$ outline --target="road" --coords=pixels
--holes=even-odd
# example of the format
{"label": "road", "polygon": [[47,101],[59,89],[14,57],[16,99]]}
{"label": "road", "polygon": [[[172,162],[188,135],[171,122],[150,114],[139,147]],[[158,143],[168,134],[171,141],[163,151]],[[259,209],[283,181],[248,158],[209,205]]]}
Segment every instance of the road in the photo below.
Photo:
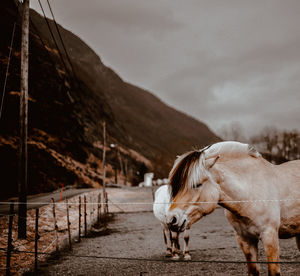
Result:
{"label": "road", "polygon": [[[106,230],[100,234],[87,237],[80,243],[75,244],[72,252],[66,251],[59,258],[49,259],[48,262],[40,265],[39,275],[135,275],[247,275],[246,265],[239,263],[207,263],[183,261],[179,262],[167,260],[164,256],[165,248],[160,223],[156,220],[151,212],[131,212],[133,213],[114,214],[113,219]],[[201,260],[206,261],[244,261],[244,257],[236,242],[232,228],[224,217],[223,209],[218,208],[214,213],[206,217],[192,227],[191,231],[190,248],[193,261]],[[300,262],[300,255],[294,239],[280,240],[281,252],[281,261],[295,261]],[[300,264],[281,264],[282,275],[300,275]],[[267,275],[267,264],[261,264],[262,275]],[[106,258],[97,258],[100,256],[118,258],[133,258],[133,260],[122,260]],[[265,256],[260,243],[260,260],[265,260]],[[75,257],[71,254],[79,256],[92,256],[90,257]],[[134,260],[135,258],[148,259],[146,260]]]}

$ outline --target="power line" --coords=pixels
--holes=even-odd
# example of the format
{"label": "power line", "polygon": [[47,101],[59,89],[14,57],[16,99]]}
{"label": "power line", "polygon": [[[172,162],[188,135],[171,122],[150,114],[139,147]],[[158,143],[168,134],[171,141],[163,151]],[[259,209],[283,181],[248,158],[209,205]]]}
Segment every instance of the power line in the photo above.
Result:
{"label": "power line", "polygon": [[8,62],[6,70],[5,78],[3,87],[3,91],[1,100],[0,113],[0,120],[2,116],[2,114],[3,105],[5,94],[7,81],[9,70],[10,63],[12,50],[13,48],[14,35],[15,33],[16,22],[14,22],[11,38],[9,54],[8,58]]}
{"label": "power line", "polygon": [[9,54],[8,61],[5,78],[3,89],[2,97],[1,99],[0,116],[0,120],[2,116],[2,112],[4,100],[6,88],[7,81],[9,69],[11,57],[11,54],[13,49],[13,45],[15,30],[16,24],[17,26],[17,22],[19,15],[19,9],[20,3],[19,0],[16,4],[14,1],[14,4],[16,8],[16,16],[14,24],[11,38],[10,49]]}
{"label": "power line", "polygon": [[53,20],[54,23],[58,34],[62,45],[67,58],[72,70],[73,75],[74,75],[76,80],[78,81],[77,78],[75,71],[75,70],[72,63],[66,48],[60,31],[58,27],[58,25],[56,21],[54,16],[53,11],[49,2],[49,0],[47,0],[48,6],[52,16]]}
{"label": "power line", "polygon": [[68,69],[61,52],[59,48],[56,40],[52,30],[49,22],[47,18],[42,5],[40,1],[41,0],[38,0],[39,4],[43,14],[45,20],[48,28],[49,30],[53,41],[59,54],[61,60],[68,74],[71,75]]}
{"label": "power line", "polygon": [[[30,19],[30,23],[35,30],[36,35],[38,36],[44,48],[46,49],[46,45],[42,38],[38,29],[34,23],[32,19]],[[55,68],[55,64],[53,60],[50,55],[49,53],[51,63],[52,63]],[[59,76],[61,79],[62,82],[63,80],[63,79],[59,74]]]}

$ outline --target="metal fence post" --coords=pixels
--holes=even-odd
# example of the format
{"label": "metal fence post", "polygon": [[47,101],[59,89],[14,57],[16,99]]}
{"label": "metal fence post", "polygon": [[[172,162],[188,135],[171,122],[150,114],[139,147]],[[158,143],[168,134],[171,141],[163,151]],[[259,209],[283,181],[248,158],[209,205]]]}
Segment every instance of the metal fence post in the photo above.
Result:
{"label": "metal fence post", "polygon": [[67,218],[67,225],[68,233],[69,245],[69,249],[72,250],[72,243],[71,236],[70,225],[71,225],[69,217],[69,208],[68,201],[66,198],[66,202]]}
{"label": "metal fence post", "polygon": [[34,268],[35,272],[37,272],[38,266],[38,241],[39,237],[38,230],[38,226],[39,212],[39,208],[37,208],[36,211],[35,229],[35,264]]}
{"label": "metal fence post", "polygon": [[86,197],[84,194],[84,235],[87,236],[87,218],[86,203]]}
{"label": "metal fence post", "polygon": [[54,226],[55,235],[56,243],[56,252],[60,251],[59,250],[58,237],[58,229],[56,221],[55,205],[55,202],[53,197],[52,200],[53,206],[53,210]]}
{"label": "metal fence post", "polygon": [[7,250],[7,254],[6,271],[6,276],[9,276],[10,274],[10,263],[12,247],[12,229],[14,213],[14,204],[15,203],[11,202],[10,207],[9,224],[8,235]]}
{"label": "metal fence post", "polygon": [[106,216],[109,212],[108,205],[108,194],[106,191],[105,196],[105,204],[106,202],[105,206],[107,207],[105,207],[106,211]]}
{"label": "metal fence post", "polygon": [[101,210],[101,193],[99,193],[98,196],[98,204],[97,208],[98,206],[97,213],[97,222],[99,223],[100,222]]}
{"label": "metal fence post", "polygon": [[78,240],[80,243],[81,237],[81,196],[79,196],[79,227]]}

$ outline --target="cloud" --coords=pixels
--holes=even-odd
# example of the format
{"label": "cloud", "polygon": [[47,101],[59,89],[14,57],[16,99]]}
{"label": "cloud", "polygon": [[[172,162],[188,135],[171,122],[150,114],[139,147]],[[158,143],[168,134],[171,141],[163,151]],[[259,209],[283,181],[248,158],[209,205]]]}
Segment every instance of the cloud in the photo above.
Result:
{"label": "cloud", "polygon": [[291,39],[281,41],[274,45],[267,40],[263,41],[252,47],[246,47],[236,52],[232,49],[225,54],[219,55],[213,55],[211,50],[195,52],[195,63],[172,73],[156,83],[155,90],[162,91],[161,95],[163,100],[193,116],[208,123],[212,128],[216,130],[229,121],[238,121],[247,127],[248,135],[267,125],[275,125],[279,127],[298,128],[299,108],[300,96],[298,75],[300,70],[300,58],[298,51],[300,44],[300,38],[289,34]]}

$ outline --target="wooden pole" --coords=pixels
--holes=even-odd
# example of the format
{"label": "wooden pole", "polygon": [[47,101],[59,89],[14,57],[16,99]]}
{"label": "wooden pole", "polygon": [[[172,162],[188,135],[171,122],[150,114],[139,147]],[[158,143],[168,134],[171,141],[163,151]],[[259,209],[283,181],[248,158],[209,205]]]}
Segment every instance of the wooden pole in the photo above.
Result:
{"label": "wooden pole", "polygon": [[60,251],[59,250],[58,237],[58,229],[56,221],[55,205],[54,198],[52,198],[53,207],[53,211],[54,227],[55,234],[56,244],[56,252]]}
{"label": "wooden pole", "polygon": [[103,188],[103,192],[105,195],[106,182],[105,184],[106,178],[106,163],[105,165],[106,159],[106,123],[107,122],[103,121],[103,148],[102,165],[103,163],[102,171],[103,175],[102,180]]}
{"label": "wooden pole", "polygon": [[121,175],[124,174],[123,168],[123,164],[122,159],[120,152],[119,147],[117,147],[117,154],[120,166],[120,173]]}
{"label": "wooden pole", "polygon": [[11,252],[13,248],[12,247],[12,228],[13,224],[14,208],[14,204],[12,201],[10,205],[9,222],[8,235],[7,250],[7,254],[6,271],[6,276],[9,276],[10,274],[10,268]]}
{"label": "wooden pole", "polygon": [[70,225],[71,225],[69,217],[69,208],[68,201],[66,198],[66,202],[67,218],[67,225],[68,233],[69,245],[69,249],[72,250],[72,243],[71,236]]}
{"label": "wooden pole", "polygon": [[27,162],[28,164],[27,155],[28,125],[28,68],[29,46],[29,0],[23,0],[22,30],[21,47],[21,65],[20,98],[20,146],[19,153],[18,176],[18,184],[19,202],[20,202],[18,210],[18,239],[26,239],[27,234],[26,232],[27,210]]}
{"label": "wooden pole", "polygon": [[98,199],[97,214],[97,222],[99,223],[100,222],[101,210],[101,193],[98,194]]}
{"label": "wooden pole", "polygon": [[86,203],[86,197],[84,194],[84,235],[87,236],[87,218]]}
{"label": "wooden pole", "polygon": [[115,180],[115,184],[118,184],[118,169],[116,164],[114,168],[115,179],[113,180]]}
{"label": "wooden pole", "polygon": [[79,217],[78,215],[79,219],[79,228],[78,239],[79,243],[81,239],[81,198],[79,195]]}
{"label": "wooden pole", "polygon": [[38,268],[38,238],[39,240],[38,227],[39,212],[39,208],[37,208],[36,211],[35,229],[35,266],[34,271],[37,272]]}

